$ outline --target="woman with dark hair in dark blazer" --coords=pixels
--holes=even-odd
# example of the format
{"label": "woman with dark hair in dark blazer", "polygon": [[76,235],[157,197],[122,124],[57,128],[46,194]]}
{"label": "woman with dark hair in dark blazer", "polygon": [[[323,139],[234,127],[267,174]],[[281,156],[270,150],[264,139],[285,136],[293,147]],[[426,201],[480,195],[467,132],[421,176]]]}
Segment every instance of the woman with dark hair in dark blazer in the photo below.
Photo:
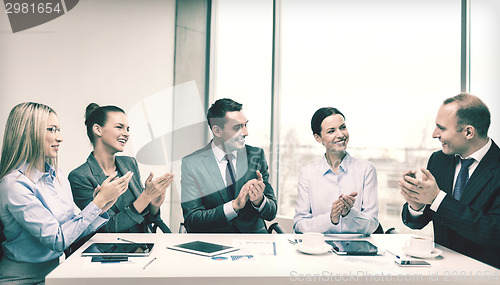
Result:
{"label": "woman with dark hair in dark blazer", "polygon": [[99,185],[110,175],[116,175],[120,177],[129,171],[134,173],[127,190],[108,211],[111,220],[99,231],[112,233],[117,232],[127,232],[140,233],[151,232],[153,224],[164,225],[159,216],[159,210],[166,196],[166,190],[173,180],[173,173],[167,173],[155,179],[152,172],[145,182],[145,187],[142,187],[137,161],[132,157],[124,156],[116,156],[115,154],[123,151],[129,138],[129,126],[127,116],[121,108],[114,106],[102,106],[92,103],[87,106],[85,116],[85,122],[88,137],[93,145],[93,152],[88,156],[87,161],[70,173],[69,178],[75,202],[78,207],[83,208],[92,200],[93,194],[92,189]]}

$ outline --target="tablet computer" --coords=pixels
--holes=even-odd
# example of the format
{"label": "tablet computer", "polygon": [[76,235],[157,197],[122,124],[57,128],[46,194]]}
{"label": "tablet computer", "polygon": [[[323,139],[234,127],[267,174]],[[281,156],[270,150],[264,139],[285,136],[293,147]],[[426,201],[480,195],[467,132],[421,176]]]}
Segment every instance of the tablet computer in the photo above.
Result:
{"label": "tablet computer", "polygon": [[341,255],[376,255],[378,252],[378,248],[370,242],[357,240],[356,241],[348,240],[326,240],[326,242],[331,245],[335,253]]}
{"label": "tablet computer", "polygon": [[93,243],[86,249],[82,252],[82,256],[147,256],[151,253],[154,243]]}
{"label": "tablet computer", "polygon": [[217,244],[201,241],[194,241],[171,246],[167,246],[167,248],[200,255],[207,256],[214,256],[234,251],[239,250],[239,248],[223,245]]}

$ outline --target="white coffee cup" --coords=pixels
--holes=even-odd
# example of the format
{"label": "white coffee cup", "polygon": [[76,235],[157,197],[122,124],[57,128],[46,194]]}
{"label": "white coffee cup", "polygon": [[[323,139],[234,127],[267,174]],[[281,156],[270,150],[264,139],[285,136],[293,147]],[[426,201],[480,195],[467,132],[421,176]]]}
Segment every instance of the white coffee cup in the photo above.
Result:
{"label": "white coffee cup", "polygon": [[431,237],[421,236],[415,236],[410,238],[410,239],[406,241],[406,246],[409,250],[410,251],[417,254],[428,254],[432,252],[434,248],[434,243],[432,238]]}
{"label": "white coffee cup", "polygon": [[302,245],[304,248],[311,249],[319,249],[323,247],[325,243],[324,240],[324,235],[321,233],[309,232],[302,234]]}

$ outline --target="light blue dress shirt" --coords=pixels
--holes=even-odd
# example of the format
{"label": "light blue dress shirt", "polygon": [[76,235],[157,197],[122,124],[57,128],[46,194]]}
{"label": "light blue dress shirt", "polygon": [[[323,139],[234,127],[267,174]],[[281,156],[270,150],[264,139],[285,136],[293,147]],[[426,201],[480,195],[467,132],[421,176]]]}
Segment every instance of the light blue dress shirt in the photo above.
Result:
{"label": "light blue dress shirt", "polygon": [[27,164],[24,165],[14,170],[4,177],[0,183],[0,218],[4,226],[4,232],[6,240],[3,244],[5,254],[10,260],[34,263],[50,261],[60,257],[65,249],[76,240],[93,232],[107,222],[109,218],[106,213],[100,216],[102,210],[92,202],[78,214],[75,214],[75,208],[69,182],[67,178],[58,171],[56,176],[56,170],[47,163],[45,174],[34,168],[29,178],[25,175]]}
{"label": "light blue dress shirt", "polygon": [[[370,234],[374,232],[378,226],[378,210],[377,177],[375,167],[371,162],[354,158],[347,153],[340,165],[338,175],[331,170],[324,154],[321,160],[315,162],[303,168],[299,177],[296,210],[293,222],[295,232],[301,233],[310,232],[333,233],[349,233]],[[348,195],[353,192],[357,192],[356,200],[351,210],[345,217],[341,216],[338,224],[333,224],[330,219],[330,213],[333,202],[337,200],[340,194]]]}

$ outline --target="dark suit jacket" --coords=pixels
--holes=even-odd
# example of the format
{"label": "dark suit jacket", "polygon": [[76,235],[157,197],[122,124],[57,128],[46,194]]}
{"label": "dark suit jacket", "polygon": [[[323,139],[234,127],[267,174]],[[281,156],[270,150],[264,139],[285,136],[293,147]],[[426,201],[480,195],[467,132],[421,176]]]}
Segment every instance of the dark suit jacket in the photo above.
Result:
{"label": "dark suit jacket", "polygon": [[248,146],[238,151],[236,165],[236,196],[247,181],[256,178],[256,170],[260,171],[266,186],[264,192],[267,202],[260,213],[253,206],[249,200],[243,209],[239,210],[237,217],[228,222],[223,210],[223,204],[230,201],[215,157],[209,143],[206,147],[187,156],[182,159],[181,174],[181,199],[185,226],[188,232],[206,232],[221,233],[230,232],[253,233],[266,233],[265,219],[269,221],[275,218],[277,208],[275,194],[268,181],[268,169],[263,150],[259,148]]}
{"label": "dark suit jacket", "polygon": [[[149,213],[147,209],[142,213],[138,213],[135,208],[131,206],[144,189],[141,184],[140,175],[137,163],[134,158],[125,156],[116,156],[115,161],[119,177],[131,170],[134,174],[130,180],[128,190],[118,198],[116,202],[107,212],[110,217],[109,222],[102,227],[99,231],[112,233],[121,232],[130,232],[135,233],[148,232],[147,225],[150,221],[154,219]],[[74,170],[69,175],[69,180],[71,185],[74,201],[81,210],[93,200],[93,194],[94,190],[97,186],[102,184],[107,177],[91,152],[86,162]]]}
{"label": "dark suit jacket", "polygon": [[456,251],[496,267],[500,269],[500,149],[494,142],[473,173],[466,185],[460,201],[455,200],[452,195],[452,188],[457,159],[452,155],[446,155],[441,151],[433,153],[428,162],[427,168],[436,179],[438,187],[447,194],[435,213],[428,206],[425,208],[422,216],[415,218],[409,214],[407,202],[403,208],[402,216],[404,224],[414,229],[422,229],[429,221],[433,220],[435,242]]}

